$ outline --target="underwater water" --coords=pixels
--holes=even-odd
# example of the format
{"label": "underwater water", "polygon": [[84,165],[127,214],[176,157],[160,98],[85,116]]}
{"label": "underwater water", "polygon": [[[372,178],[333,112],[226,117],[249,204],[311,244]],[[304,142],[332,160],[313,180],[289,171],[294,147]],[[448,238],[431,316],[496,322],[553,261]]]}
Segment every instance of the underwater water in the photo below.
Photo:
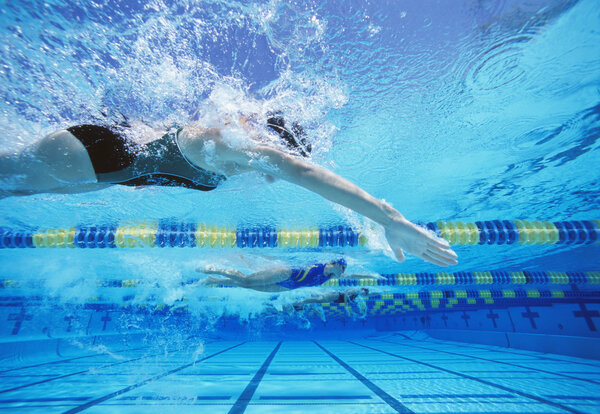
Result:
{"label": "underwater water", "polygon": [[[271,184],[254,172],[232,177],[210,193],[178,188],[113,186],[97,192],[0,198],[0,410],[11,412],[308,412],[597,412],[599,407],[600,225],[600,9],[596,0],[564,1],[305,1],[2,1],[0,10],[0,153],[14,153],[56,130],[83,123],[135,121],[129,139],[142,142],[147,128],[160,129],[244,113],[277,110],[303,126],[313,147],[311,161],[332,170],[451,242],[460,264],[444,269],[410,256],[401,264],[394,260],[379,225],[303,189],[280,180]],[[344,257],[350,273],[383,275],[383,280],[328,281],[324,286],[274,294],[196,283],[203,276],[194,269],[213,266],[251,272],[277,265],[304,267]],[[368,296],[347,304],[323,302],[293,309],[294,303],[310,296],[357,287],[369,289]],[[2,177],[1,188],[11,187],[10,178]]]}

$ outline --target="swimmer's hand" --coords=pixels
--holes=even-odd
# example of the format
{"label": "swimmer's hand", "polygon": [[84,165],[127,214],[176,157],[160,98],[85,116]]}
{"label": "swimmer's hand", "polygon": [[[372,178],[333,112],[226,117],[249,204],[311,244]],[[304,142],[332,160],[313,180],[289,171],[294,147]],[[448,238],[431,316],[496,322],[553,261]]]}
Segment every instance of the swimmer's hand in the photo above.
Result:
{"label": "swimmer's hand", "polygon": [[197,282],[196,281],[196,286],[202,286],[219,284],[223,284],[229,281],[229,279],[225,278],[221,278],[212,276],[208,276],[208,277],[202,279]]}
{"label": "swimmer's hand", "polygon": [[188,286],[194,286],[192,287],[203,286],[212,283],[214,283],[214,281],[210,281],[209,279],[217,279],[217,278],[210,276],[206,277],[203,277],[194,281],[193,283],[188,284]]}
{"label": "swimmer's hand", "polygon": [[403,250],[426,261],[443,267],[457,264],[457,255],[451,248],[447,241],[436,236],[425,229],[418,226],[403,218],[397,218],[385,227],[385,234],[388,242],[398,261],[403,262],[404,258]]}
{"label": "swimmer's hand", "polygon": [[217,270],[215,266],[208,265],[204,267],[198,267],[194,270],[199,273],[212,274]]}

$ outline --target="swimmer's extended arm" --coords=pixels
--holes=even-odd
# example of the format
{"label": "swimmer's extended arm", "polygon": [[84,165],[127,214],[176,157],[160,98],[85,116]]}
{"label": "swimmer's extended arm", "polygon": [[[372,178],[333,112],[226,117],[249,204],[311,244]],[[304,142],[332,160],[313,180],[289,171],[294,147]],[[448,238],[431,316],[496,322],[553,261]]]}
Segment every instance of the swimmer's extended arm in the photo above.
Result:
{"label": "swimmer's extended arm", "polygon": [[[402,249],[427,261],[442,266],[457,264],[456,255],[445,240],[439,238],[405,219],[403,215],[384,201],[375,198],[353,183],[326,169],[267,146],[259,145],[249,148],[234,148],[226,143],[217,131],[210,131],[210,139],[214,144],[214,152],[221,161],[233,162],[244,168],[250,168],[288,181],[318,194],[331,201],[346,207],[375,221],[385,228],[386,237],[398,261],[404,261]],[[204,139],[190,139],[188,146],[190,159],[196,154],[200,163],[204,156]],[[184,138],[188,133],[185,128],[180,135]],[[190,130],[189,135],[194,133]]]}
{"label": "swimmer's extended arm", "polygon": [[294,306],[300,306],[308,304],[322,303],[333,302],[340,296],[339,292],[329,292],[321,294],[316,296],[312,296],[301,300],[294,303]]}
{"label": "swimmer's extended arm", "polygon": [[302,159],[293,157],[278,150],[264,146],[257,146],[250,152],[235,151],[233,155],[237,163],[243,163],[257,170],[294,183],[318,194],[331,201],[344,206],[377,222],[385,228],[386,237],[396,257],[400,261],[404,260],[402,249],[426,261],[442,266],[457,264],[456,255],[445,240],[438,238],[424,229],[417,226],[404,218],[401,213],[382,200],[377,199],[351,182],[324,168],[312,164]]}

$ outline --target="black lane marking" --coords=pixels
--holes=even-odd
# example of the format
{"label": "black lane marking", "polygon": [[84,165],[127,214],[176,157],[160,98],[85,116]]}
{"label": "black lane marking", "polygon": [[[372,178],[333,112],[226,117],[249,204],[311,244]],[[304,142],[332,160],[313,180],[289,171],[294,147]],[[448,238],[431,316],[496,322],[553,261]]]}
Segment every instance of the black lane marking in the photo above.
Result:
{"label": "black lane marking", "polygon": [[565,410],[572,413],[580,414],[581,412],[567,406],[524,392],[513,389],[508,387],[475,377],[455,371],[440,367],[424,362],[405,357],[365,345],[360,344],[349,341],[346,342],[358,346],[376,351],[398,358],[429,367],[467,379],[473,380],[480,383],[500,389],[504,391],[516,394],[526,398],[532,399],[541,403]]}
{"label": "black lane marking", "polygon": [[154,396],[125,396],[118,399],[114,401],[134,401],[138,400],[147,401],[184,401],[182,402],[190,401],[213,400],[229,400],[232,396],[196,396],[187,398],[185,397]]}
{"label": "black lane marking", "polygon": [[369,395],[350,395],[346,396],[324,395],[307,395],[305,396],[261,396],[259,400],[322,400],[351,400],[370,399],[373,398]]}
{"label": "black lane marking", "polygon": [[182,373],[178,375],[183,376],[246,376],[250,374],[246,372],[244,373],[215,373],[202,372],[198,373]]}
{"label": "black lane marking", "polygon": [[[123,401],[120,403],[107,403],[102,406],[117,412],[121,407],[140,407],[147,406],[154,407],[159,406],[170,407],[170,411],[167,407],[165,412],[172,412],[174,405],[180,405],[197,407],[206,406],[214,407],[215,406],[230,406],[231,402],[224,402],[219,400],[211,401],[197,400],[199,401],[187,401],[183,403],[175,403],[168,401],[146,401]],[[382,402],[364,401],[353,401],[349,402],[345,400],[335,401],[317,401],[313,402],[301,401],[285,401],[279,402],[266,400],[264,401],[254,401],[252,406],[285,406],[277,412],[287,412],[284,407],[295,406],[325,406],[329,407],[342,406],[368,405],[371,406],[378,405],[382,406],[386,404]],[[57,408],[66,407],[69,405],[63,404],[61,405],[43,405],[21,406],[18,408],[31,408],[46,407]],[[494,414],[515,414],[515,412],[506,413],[494,411]],[[208,407],[206,411],[196,411],[199,412],[215,412]],[[0,411],[7,409],[14,410],[14,407],[6,408],[0,407]],[[421,403],[417,402],[414,404],[431,404],[429,403]],[[140,410],[132,412],[146,412]],[[446,412],[437,414],[447,414],[447,410]],[[364,411],[368,413],[373,411]],[[479,410],[477,414],[482,413]],[[196,409],[201,410],[201,408]]]}
{"label": "black lane marking", "polygon": [[357,379],[391,407],[399,413],[414,413],[408,408],[399,401],[387,393],[350,366],[340,359],[317,342],[313,341],[316,345],[326,353],[340,365],[353,375]]}
{"label": "black lane marking", "polygon": [[541,369],[537,368],[533,368],[508,362],[484,358],[455,352],[447,351],[415,345],[414,344],[406,345],[395,342],[383,340],[378,340],[379,342],[383,342],[407,347],[412,348],[416,348],[442,353],[475,359],[489,362],[507,365],[527,370],[532,371],[554,375],[564,377],[570,379],[582,381],[591,383],[596,384],[600,384],[600,381],[589,379],[581,378],[561,373],[554,372]]}
{"label": "black lane marking", "polygon": [[[108,353],[97,353],[99,354],[81,356],[62,360],[46,362],[33,365],[26,366],[13,368],[0,371],[0,375],[1,374],[12,371],[24,369],[37,367],[45,365],[55,364],[59,363],[68,362],[75,360],[100,356],[109,355]],[[120,353],[128,351],[133,351],[145,349],[151,346],[146,346],[144,347],[122,350],[111,352],[114,353]]]}
{"label": "black lane marking", "polygon": [[282,342],[279,342],[275,348],[267,358],[250,382],[246,387],[230,410],[228,414],[234,414],[243,413],[246,409],[256,390],[258,386],[262,380],[270,364],[274,358],[281,346]]}
{"label": "black lane marking", "polygon": [[[454,343],[460,344],[460,346],[489,351],[507,354],[511,354],[524,356],[546,360],[561,362],[569,364],[574,364],[590,366],[597,368],[600,368],[600,364],[596,363],[576,361],[572,361],[558,358],[554,358],[540,355],[537,355],[540,351],[528,351],[535,354],[529,354],[520,352],[497,349],[488,348],[465,343],[459,341],[447,340],[449,341],[433,339],[428,341],[423,340],[419,340],[408,338],[414,341],[423,342],[435,343],[437,344],[448,345],[448,342],[455,346],[459,346]],[[501,347],[498,345],[494,345],[494,347]]]}
{"label": "black lane marking", "polygon": [[66,411],[62,414],[71,414],[80,412],[86,409],[101,403],[107,400],[140,387],[148,383],[153,382],[167,376],[182,370],[196,364],[196,363],[201,362],[228,351],[242,345],[247,342],[243,342],[215,353],[208,356],[163,373],[147,379],[143,381],[106,395],[93,400],[87,403]]}
{"label": "black lane marking", "polygon": [[434,399],[449,399],[458,398],[462,399],[469,398],[478,398],[497,399],[501,399],[508,398],[506,399],[516,398],[516,396],[508,394],[408,394],[404,395],[400,395],[404,398],[417,399],[423,399],[427,398]]}
{"label": "black lane marking", "polygon": [[346,375],[346,373],[269,373],[269,375],[280,376],[308,376],[327,375]]}
{"label": "black lane marking", "polygon": [[0,404],[17,403],[45,402],[55,402],[78,401],[85,401],[90,399],[92,397],[63,397],[61,398],[34,398],[12,399],[6,399],[0,400]]}
{"label": "black lane marking", "polygon": [[[63,375],[53,377],[31,383],[25,384],[15,387],[7,389],[0,390],[0,394],[1,394],[21,389],[36,385],[53,381],[81,374],[88,372],[92,370],[92,368],[96,369],[105,368],[111,367],[123,364],[136,361],[142,359],[165,354],[164,351],[155,354],[143,356],[122,361],[110,364],[93,367],[80,371]],[[172,352],[178,352],[185,348],[180,348]]]}

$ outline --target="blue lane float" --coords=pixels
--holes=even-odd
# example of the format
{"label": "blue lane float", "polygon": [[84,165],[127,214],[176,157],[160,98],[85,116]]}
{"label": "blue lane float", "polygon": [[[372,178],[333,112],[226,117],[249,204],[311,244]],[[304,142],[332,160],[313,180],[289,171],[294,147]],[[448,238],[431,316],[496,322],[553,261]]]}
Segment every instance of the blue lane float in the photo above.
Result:
{"label": "blue lane float", "polygon": [[[0,227],[0,249],[35,248],[79,248],[83,249],[126,248],[158,248],[193,247],[220,248],[232,247],[243,248],[295,248],[364,247],[368,245],[368,238],[357,229],[342,225],[324,228],[315,227],[308,229],[292,230],[267,226],[258,226],[250,228],[234,228],[201,223],[185,223],[168,220],[142,220],[133,224],[119,224],[90,226],[86,225],[64,228],[38,228],[34,230],[26,230]],[[444,221],[424,223],[423,226],[455,245],[517,245],[550,244],[591,244],[600,242],[600,220],[542,221],[508,220],[475,221],[474,222]]]}

